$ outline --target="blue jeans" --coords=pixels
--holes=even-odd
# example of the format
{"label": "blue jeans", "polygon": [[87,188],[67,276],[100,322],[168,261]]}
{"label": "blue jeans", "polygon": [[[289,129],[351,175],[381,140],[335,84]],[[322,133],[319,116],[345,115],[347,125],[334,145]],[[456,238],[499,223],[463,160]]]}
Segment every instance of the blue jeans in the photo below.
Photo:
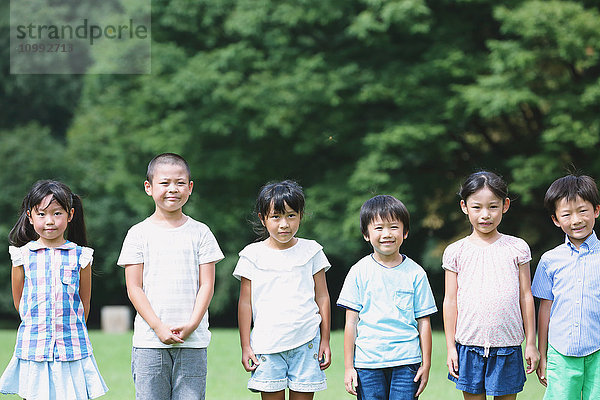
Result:
{"label": "blue jeans", "polygon": [[132,351],[132,371],[137,400],[205,400],[205,395],[207,364],[207,348],[138,348],[134,347]]}
{"label": "blue jeans", "polygon": [[375,369],[368,369],[356,368],[358,376],[357,396],[358,400],[414,400],[420,383],[413,381],[421,364],[413,364],[394,367]]}

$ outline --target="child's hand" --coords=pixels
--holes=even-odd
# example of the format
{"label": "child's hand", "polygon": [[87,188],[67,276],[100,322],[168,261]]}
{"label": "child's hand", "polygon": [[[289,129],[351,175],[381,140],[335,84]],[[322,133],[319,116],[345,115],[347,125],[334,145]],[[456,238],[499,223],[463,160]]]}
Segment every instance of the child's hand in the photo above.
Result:
{"label": "child's hand", "polygon": [[547,379],[546,375],[547,369],[546,370],[547,365],[547,361],[545,357],[541,357],[538,365],[536,371],[538,378],[539,382],[544,386],[547,387]]}
{"label": "child's hand", "polygon": [[320,370],[324,370],[330,366],[331,362],[331,352],[330,348],[329,343],[324,343],[324,341],[321,341],[319,349],[318,358],[320,361]]}
{"label": "child's hand", "polygon": [[254,371],[260,363],[259,362],[256,356],[251,348],[248,348],[244,349],[243,347],[242,352],[242,361],[241,361],[246,371],[249,372]]}
{"label": "child's hand", "polygon": [[540,360],[540,354],[535,345],[527,345],[525,349],[525,357],[527,365],[527,371],[526,369],[527,374],[531,374],[533,372],[537,370],[538,364]]}
{"label": "child's hand", "polygon": [[447,365],[450,375],[458,379],[459,375],[458,374],[458,364],[458,354],[455,346],[450,347],[452,348],[448,348],[447,363]]}
{"label": "child's hand", "polygon": [[173,333],[166,325],[161,323],[159,327],[154,331],[161,342],[168,345],[178,343],[183,343],[184,341],[183,339]]}
{"label": "child's hand", "polygon": [[348,393],[356,396],[357,395],[356,390],[357,385],[358,387],[358,378],[356,370],[353,368],[346,368],[345,370],[345,374],[344,378],[345,388]]}
{"label": "child's hand", "polygon": [[195,327],[191,325],[183,325],[181,326],[171,327],[171,332],[182,340],[182,342],[186,340],[197,327]]}
{"label": "child's hand", "polygon": [[419,387],[414,397],[418,397],[424,390],[428,382],[429,376],[430,367],[428,366],[424,366],[422,365],[418,370],[415,376],[414,381],[414,382],[418,382],[420,381]]}

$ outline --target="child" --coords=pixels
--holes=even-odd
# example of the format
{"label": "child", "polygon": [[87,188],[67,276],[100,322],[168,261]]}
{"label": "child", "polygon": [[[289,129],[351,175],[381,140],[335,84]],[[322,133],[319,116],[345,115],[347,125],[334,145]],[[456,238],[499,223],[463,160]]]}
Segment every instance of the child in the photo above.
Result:
{"label": "child", "polygon": [[482,171],[472,174],[464,183],[459,192],[461,209],[467,216],[472,227],[472,234],[448,246],[443,254],[443,267],[445,271],[444,324],[447,346],[448,379],[456,383],[456,388],[463,391],[464,399],[486,399],[486,394],[499,399],[515,399],[518,392],[522,391],[525,380],[521,344],[526,337],[525,358],[528,366],[527,373],[531,373],[536,369],[539,357],[535,343],[535,327],[534,304],[530,286],[530,249],[522,239],[499,233],[497,228],[510,205],[506,183],[494,173]]}
{"label": "child", "polygon": [[401,246],[409,231],[409,213],[403,203],[392,196],[380,195],[372,198],[363,204],[360,213],[360,226],[364,238],[373,248],[373,253],[361,259],[349,271],[337,302],[338,306],[346,308],[346,319],[344,337],[345,388],[350,394],[357,395],[358,399],[413,399],[422,393],[428,381],[431,359],[432,338],[429,316],[437,311],[432,293],[425,271],[411,259],[399,252]]}
{"label": "child", "polygon": [[92,399],[102,396],[108,390],[98,370],[86,328],[86,320],[89,313],[91,293],[91,268],[93,249],[86,247],[87,242],[82,204],[80,198],[62,183],[50,180],[36,182],[23,200],[20,216],[9,235],[12,264],[12,288],[14,305],[21,318],[14,354],[0,381],[0,393],[15,394],[28,399]]}
{"label": "child", "polygon": [[260,391],[263,400],[284,400],[285,388],[289,388],[289,400],[312,399],[314,392],[326,389],[326,379],[324,371],[330,364],[330,300],[324,272],[331,267],[321,247],[316,241],[296,237],[303,214],[305,200],[301,187],[291,180],[264,185],[256,202],[256,212],[260,223],[259,230],[264,240],[250,244],[239,253],[240,257],[233,274],[241,283],[238,310],[238,319],[242,352],[242,363],[246,371],[252,372],[247,388],[253,391]]}
{"label": "child", "polygon": [[211,337],[208,328],[208,307],[214,291],[215,263],[224,258],[214,236],[206,225],[182,213],[182,209],[192,192],[193,185],[188,164],[181,156],[171,153],[163,153],[153,158],[148,165],[147,179],[144,183],[146,193],[154,199],[155,211],[150,217],[130,228],[124,241],[118,264],[125,268],[125,276],[128,295],[137,312],[134,324],[132,359],[132,371],[137,400],[192,399],[204,399],[206,386],[207,348]]}
{"label": "child", "polygon": [[537,372],[540,382],[547,387],[544,400],[600,399],[600,243],[593,229],[600,212],[600,198],[595,182],[591,177],[568,175],[553,182],[546,193],[544,203],[555,225],[565,232],[565,242],[542,255],[536,270],[532,288],[533,294],[540,299],[538,326],[538,341],[541,357]]}

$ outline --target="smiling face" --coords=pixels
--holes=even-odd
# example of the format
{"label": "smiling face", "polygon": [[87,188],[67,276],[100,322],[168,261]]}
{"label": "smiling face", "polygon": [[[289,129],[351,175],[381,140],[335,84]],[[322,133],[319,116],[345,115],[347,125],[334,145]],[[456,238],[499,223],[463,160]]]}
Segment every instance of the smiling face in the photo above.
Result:
{"label": "smiling face", "polygon": [[466,201],[462,200],[460,204],[462,210],[468,217],[470,222],[473,227],[473,235],[485,240],[494,238],[498,235],[497,228],[502,219],[502,215],[508,210],[510,202],[509,198],[503,199],[494,194],[488,187],[484,187],[469,196]]}
{"label": "smiling face", "polygon": [[578,248],[592,233],[595,223],[595,219],[599,216],[600,210],[600,206],[594,207],[591,202],[582,199],[578,195],[574,200],[568,201],[565,197],[557,201],[555,213],[552,217],[553,222],[565,232],[573,244]]}
{"label": "smiling face", "polygon": [[283,250],[292,247],[297,241],[295,235],[298,231],[301,218],[300,214],[294,210],[286,203],[284,212],[278,212],[273,209],[273,205],[272,203],[271,208],[266,216],[258,215],[261,222],[266,229],[269,235],[266,243],[271,247],[279,250]]}
{"label": "smiling face", "polygon": [[52,194],[45,196],[42,202],[26,213],[28,214],[29,221],[33,226],[35,231],[39,236],[39,242],[48,247],[56,247],[65,243],[64,234],[68,225],[72,218],[74,210],[72,209],[68,212],[53,198]]}
{"label": "smiling face", "polygon": [[165,163],[161,163],[155,166],[151,182],[147,181],[144,184],[146,193],[153,198],[156,205],[156,211],[170,214],[177,213],[181,213],[183,205],[187,202],[192,192],[193,182],[189,180],[189,176],[185,167],[179,164]]}
{"label": "smiling face", "polygon": [[404,240],[408,237],[408,232],[404,233],[404,227],[402,222],[395,219],[382,219],[379,215],[368,224],[368,234],[364,235],[364,239],[372,245],[374,252],[374,258],[381,264],[392,267],[399,264],[402,260],[399,250]]}

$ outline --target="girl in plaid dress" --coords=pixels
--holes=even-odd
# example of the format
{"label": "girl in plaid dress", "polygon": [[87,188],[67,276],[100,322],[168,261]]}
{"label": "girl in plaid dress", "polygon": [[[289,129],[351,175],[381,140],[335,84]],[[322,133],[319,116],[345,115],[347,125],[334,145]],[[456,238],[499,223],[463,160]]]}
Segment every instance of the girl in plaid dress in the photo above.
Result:
{"label": "girl in plaid dress", "polygon": [[0,380],[0,393],[15,394],[30,400],[39,399],[81,400],[99,397],[108,390],[98,370],[86,328],[86,320],[89,312],[91,293],[91,268],[93,249],[84,247],[87,243],[81,200],[65,185],[59,182],[48,180],[36,182],[23,201],[20,217],[9,235],[12,264],[12,287],[14,304],[21,318],[14,354]]}

